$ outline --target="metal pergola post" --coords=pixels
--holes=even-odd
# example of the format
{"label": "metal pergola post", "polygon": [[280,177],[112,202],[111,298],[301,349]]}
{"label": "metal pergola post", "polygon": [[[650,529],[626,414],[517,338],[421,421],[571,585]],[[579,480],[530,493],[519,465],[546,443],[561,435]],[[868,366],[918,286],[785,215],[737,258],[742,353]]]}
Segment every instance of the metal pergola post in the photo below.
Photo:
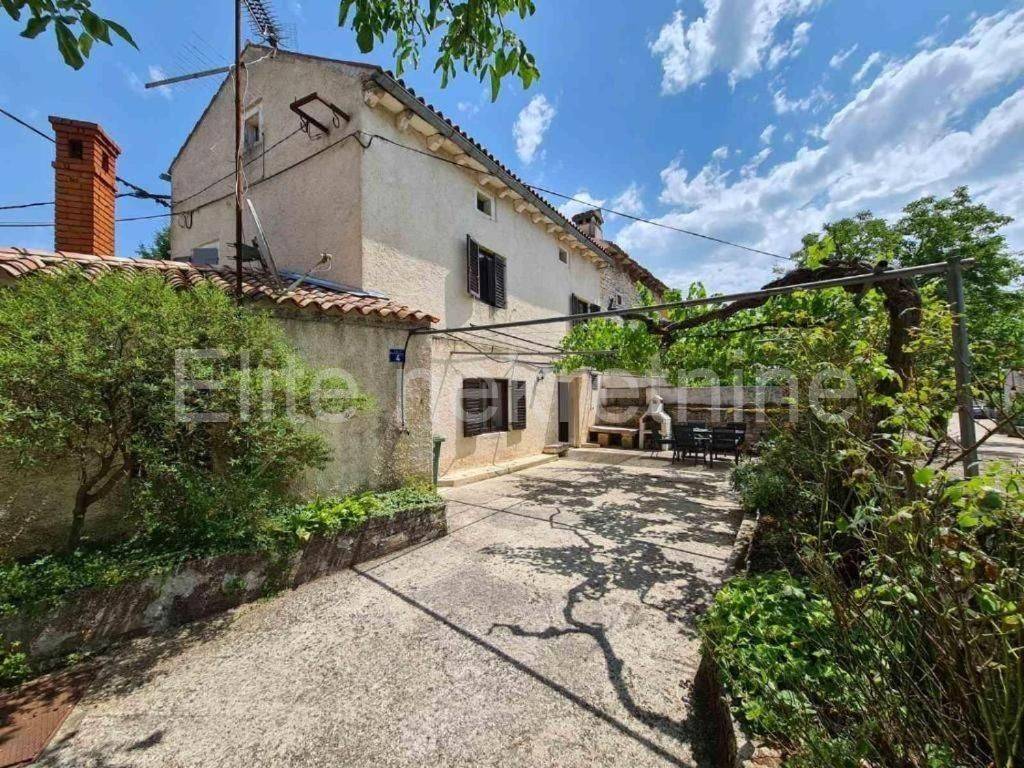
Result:
{"label": "metal pergola post", "polygon": [[963,450],[963,469],[966,477],[975,477],[980,473],[976,446],[977,442],[973,414],[973,399],[971,387],[971,361],[966,322],[962,269],[962,260],[955,258],[947,262],[946,279],[949,305],[952,318],[952,338],[961,445]]}

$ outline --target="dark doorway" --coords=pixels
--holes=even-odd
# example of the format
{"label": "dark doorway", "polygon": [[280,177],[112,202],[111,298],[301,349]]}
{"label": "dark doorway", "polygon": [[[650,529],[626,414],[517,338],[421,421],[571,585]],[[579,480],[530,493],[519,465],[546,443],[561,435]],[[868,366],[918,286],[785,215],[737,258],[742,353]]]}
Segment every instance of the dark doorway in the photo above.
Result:
{"label": "dark doorway", "polygon": [[558,395],[558,438],[559,442],[565,443],[569,441],[569,419],[570,405],[569,382],[558,382],[557,397]]}

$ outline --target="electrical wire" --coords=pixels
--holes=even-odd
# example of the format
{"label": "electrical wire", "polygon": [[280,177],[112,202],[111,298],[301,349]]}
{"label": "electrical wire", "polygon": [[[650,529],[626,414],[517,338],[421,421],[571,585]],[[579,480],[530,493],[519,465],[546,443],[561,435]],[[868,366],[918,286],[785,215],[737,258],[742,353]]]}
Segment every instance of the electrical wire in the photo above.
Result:
{"label": "electrical wire", "polygon": [[[598,210],[633,221],[682,233],[690,237],[785,261],[795,261],[794,256],[785,256],[720,238],[681,227],[601,206]],[[465,166],[408,144],[404,144],[377,133],[369,133],[371,143],[376,139],[424,157],[460,168],[465,170]],[[590,205],[588,202],[546,187],[523,181],[523,185],[538,194],[552,195],[565,201]],[[0,108],[0,113],[51,142],[55,139],[28,123]],[[192,200],[214,186],[234,175],[233,171],[176,202],[179,204]],[[260,154],[260,158],[264,158],[277,147],[303,129],[299,128],[270,145]],[[156,201],[166,204],[157,196],[145,192],[145,190],[119,178],[119,180]],[[249,163],[255,162],[258,158],[253,158]],[[258,59],[252,63],[257,63],[263,59]],[[173,213],[185,213],[179,211]]]}
{"label": "electrical wire", "polygon": [[[786,261],[795,261],[794,257],[782,255],[748,246],[712,236],[636,216],[610,208],[600,207],[599,210],[637,222],[647,224],[744,250],[750,252]],[[450,159],[442,157],[431,152],[407,145],[377,134],[368,134],[386,143],[411,152],[461,168],[465,170],[464,166]],[[591,202],[583,200],[536,185],[523,181],[523,185],[537,193],[541,192],[559,197],[569,201],[581,203],[590,207],[594,207]]]}
{"label": "electrical wire", "polygon": [[[150,199],[157,203],[169,208],[170,204],[167,202],[169,196],[152,193],[139,186],[134,184],[119,176],[115,176],[116,180],[133,190],[136,194],[134,196],[144,199]],[[56,143],[56,139],[22,119],[0,107],[0,113],[51,143]]]}

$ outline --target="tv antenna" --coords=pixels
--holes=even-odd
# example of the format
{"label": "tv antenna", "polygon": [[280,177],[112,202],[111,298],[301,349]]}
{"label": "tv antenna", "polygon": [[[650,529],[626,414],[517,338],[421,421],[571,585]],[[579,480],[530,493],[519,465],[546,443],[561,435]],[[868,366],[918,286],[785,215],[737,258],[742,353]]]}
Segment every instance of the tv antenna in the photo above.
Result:
{"label": "tv antenna", "polygon": [[253,239],[253,246],[258,253],[258,257],[265,270],[271,274],[275,281],[280,281],[279,274],[271,252],[270,245],[260,221],[255,207],[251,199],[246,198],[246,202],[253,219],[258,236]]}

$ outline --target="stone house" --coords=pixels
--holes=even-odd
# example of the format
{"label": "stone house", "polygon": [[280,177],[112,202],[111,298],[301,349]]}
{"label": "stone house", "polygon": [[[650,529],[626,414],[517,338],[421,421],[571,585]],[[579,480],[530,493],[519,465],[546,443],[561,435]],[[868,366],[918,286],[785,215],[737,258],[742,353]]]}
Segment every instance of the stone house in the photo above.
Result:
{"label": "stone house", "polygon": [[[435,316],[371,293],[306,282],[291,289],[261,273],[246,271],[242,289],[249,303],[272,311],[295,348],[314,368],[341,370],[376,401],[376,409],[341,422],[327,419],[314,422],[332,449],[333,458],[325,469],[296,480],[304,489],[328,495],[365,487],[392,487],[412,478],[428,479],[432,471],[429,379],[411,379],[396,387],[396,368],[386,362],[391,349],[404,348],[408,366],[429,369],[430,342],[409,332],[438,320]],[[26,276],[63,269],[72,263],[90,275],[117,270],[128,276],[143,273],[157,274],[182,291],[204,282],[230,293],[235,287],[233,267],[166,260],[150,260],[115,257],[114,225],[117,146],[97,124],[51,117],[56,136],[55,182],[56,220],[55,251],[0,246],[0,301],[4,287]],[[63,544],[74,497],[74,476],[71,468],[51,467],[29,473],[0,465],[0,555],[19,555]],[[117,533],[124,519],[123,496],[116,492],[90,510],[85,533],[95,537]]]}
{"label": "stone house", "polygon": [[[448,328],[555,317],[635,303],[636,280],[660,294],[665,287],[601,235],[601,214],[570,221],[471,137],[388,72],[373,66],[251,46],[245,52],[243,119],[245,187],[279,271],[301,275],[312,271],[319,284],[358,290],[422,309]],[[571,326],[568,322],[512,330],[431,336],[428,366],[405,368],[405,379],[429,382],[431,431],[442,439],[441,474],[540,455],[545,446],[560,441],[578,444],[586,439],[586,410],[592,383],[586,374],[560,378],[551,371],[558,343]],[[233,153],[234,99],[232,79],[226,77],[170,166],[175,215],[171,232],[173,259],[231,265],[234,255]],[[244,219],[244,242],[258,236],[256,222],[247,208]]]}

